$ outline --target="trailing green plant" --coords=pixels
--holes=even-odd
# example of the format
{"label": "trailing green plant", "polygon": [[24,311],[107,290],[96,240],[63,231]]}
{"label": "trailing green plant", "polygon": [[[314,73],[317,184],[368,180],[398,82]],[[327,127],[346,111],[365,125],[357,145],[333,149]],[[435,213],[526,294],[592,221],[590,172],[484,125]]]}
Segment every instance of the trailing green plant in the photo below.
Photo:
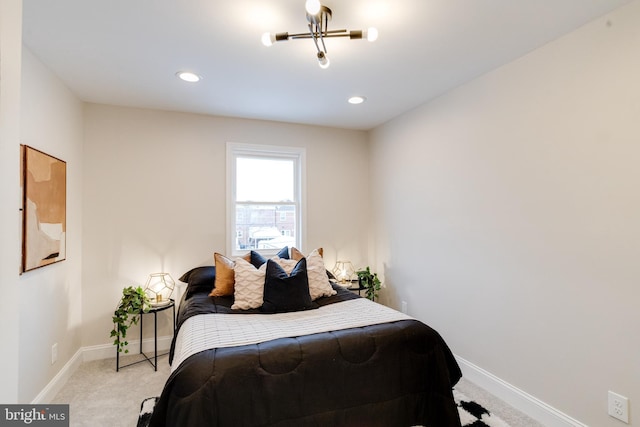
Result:
{"label": "trailing green plant", "polygon": [[118,352],[128,353],[126,337],[128,328],[133,325],[137,325],[141,312],[147,312],[149,309],[149,298],[141,287],[134,288],[130,286],[122,290],[123,295],[117,308],[114,313],[113,319],[114,327],[111,333],[110,337],[116,337],[113,344],[117,346]]}
{"label": "trailing green plant", "polygon": [[371,273],[369,265],[364,269],[356,272],[360,284],[365,290],[365,297],[373,301],[379,296],[378,292],[381,287],[381,282],[378,277],[376,273]]}

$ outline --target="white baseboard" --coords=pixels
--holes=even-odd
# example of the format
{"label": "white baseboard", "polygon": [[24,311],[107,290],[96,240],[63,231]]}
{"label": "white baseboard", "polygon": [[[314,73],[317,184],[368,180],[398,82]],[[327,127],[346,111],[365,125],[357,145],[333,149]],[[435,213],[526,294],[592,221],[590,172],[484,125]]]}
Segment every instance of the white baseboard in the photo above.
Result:
{"label": "white baseboard", "polygon": [[[114,344],[106,344],[80,348],[56,375],[34,399],[30,404],[44,404],[52,401],[57,394],[81,365],[83,362],[97,360],[115,358],[116,354],[116,350]],[[157,345],[159,352],[164,352],[169,350],[172,338],[171,336],[158,337]],[[142,349],[147,354],[153,354],[154,348],[154,344],[153,339],[145,339],[142,343]],[[130,341],[128,348],[131,354],[139,354],[139,340]]]}
{"label": "white baseboard", "polygon": [[[83,356],[83,361],[88,361],[99,360],[116,357],[116,347],[112,344],[104,344],[100,345],[92,346],[82,348]],[[163,352],[169,350],[172,338],[171,336],[166,336],[162,337],[158,337],[157,343],[159,352]],[[147,354],[153,353],[154,349],[153,339],[144,339],[142,343],[143,352]],[[139,340],[132,340],[126,348],[130,350],[128,354],[139,354]]]}
{"label": "white baseboard", "polygon": [[43,404],[52,401],[55,396],[67,382],[74,372],[79,368],[82,363],[82,349],[79,349],[56,375],[35,398],[30,404]]}
{"label": "white baseboard", "polygon": [[457,360],[463,373],[463,377],[487,391],[516,409],[548,427],[589,427],[529,394],[506,382],[487,371],[456,355]]}

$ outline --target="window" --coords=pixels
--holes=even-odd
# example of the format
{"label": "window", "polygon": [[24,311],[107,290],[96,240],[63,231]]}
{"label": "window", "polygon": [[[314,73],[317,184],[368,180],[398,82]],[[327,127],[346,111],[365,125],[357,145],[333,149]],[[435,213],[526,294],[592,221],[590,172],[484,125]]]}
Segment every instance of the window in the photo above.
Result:
{"label": "window", "polygon": [[227,143],[228,204],[229,232],[231,239],[228,243],[232,255],[237,256],[254,249],[266,254],[274,254],[284,246],[302,247],[303,214],[302,207],[304,158],[305,150],[300,148]]}

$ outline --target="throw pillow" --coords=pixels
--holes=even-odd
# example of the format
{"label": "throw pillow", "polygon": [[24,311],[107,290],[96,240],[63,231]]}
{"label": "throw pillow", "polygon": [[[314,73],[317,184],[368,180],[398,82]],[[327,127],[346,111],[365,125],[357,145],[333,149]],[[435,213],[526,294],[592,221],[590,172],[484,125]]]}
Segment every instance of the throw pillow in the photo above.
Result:
{"label": "throw pillow", "polygon": [[[214,254],[214,258],[216,271],[215,286],[209,295],[214,297],[227,296],[232,296],[234,293],[234,287],[235,277],[233,268],[234,268],[235,261],[217,252]],[[250,261],[250,252],[241,258],[247,261]]]}
{"label": "throw pillow", "polygon": [[289,274],[274,260],[268,260],[266,264],[266,275],[264,287],[264,302],[262,307],[262,311],[269,313],[298,311],[317,308],[317,304],[311,301],[308,284],[306,259],[301,259]]}
{"label": "throw pillow", "polygon": [[[249,260],[251,264],[258,268],[265,263],[266,263],[267,259],[259,253],[251,249],[250,254],[250,260]],[[277,258],[285,259],[289,259],[289,251],[286,246],[280,250],[276,255]]]}
{"label": "throw pillow", "polygon": [[179,280],[188,284],[186,291],[186,299],[190,298],[193,294],[200,292],[211,292],[215,285],[216,270],[214,266],[202,266],[200,267],[196,267],[190,270],[181,276]]}
{"label": "throw pillow", "polygon": [[272,259],[272,261],[276,262],[289,276],[293,270],[296,266],[298,264],[299,260],[288,259],[278,258],[277,257]]}
{"label": "throw pillow", "polygon": [[289,253],[289,248],[286,246],[284,247],[275,255],[279,258],[285,259],[289,259],[290,258]]}
{"label": "throw pillow", "polygon": [[[332,287],[327,274],[322,255],[322,248],[318,248],[310,253],[306,258],[307,260],[307,270],[309,285],[309,289],[312,300],[315,300],[321,297],[335,295],[337,292]],[[292,258],[296,259],[304,258],[299,250],[291,247]]]}
{"label": "throw pillow", "polygon": [[[295,259],[298,260],[303,258],[304,257],[303,253],[296,248],[292,246],[291,251],[291,259]],[[323,248],[318,248],[317,250],[320,256],[323,257]]]}
{"label": "throw pillow", "polygon": [[265,279],[266,263],[257,268],[249,262],[242,258],[238,258],[235,263],[234,270],[235,275],[234,296],[234,302],[231,308],[234,309],[244,310],[258,308],[263,305],[263,296]]}
{"label": "throw pillow", "polygon": [[267,259],[264,257],[259,253],[255,251],[251,250],[250,253],[250,262],[255,268],[259,268],[261,266],[266,263]]}

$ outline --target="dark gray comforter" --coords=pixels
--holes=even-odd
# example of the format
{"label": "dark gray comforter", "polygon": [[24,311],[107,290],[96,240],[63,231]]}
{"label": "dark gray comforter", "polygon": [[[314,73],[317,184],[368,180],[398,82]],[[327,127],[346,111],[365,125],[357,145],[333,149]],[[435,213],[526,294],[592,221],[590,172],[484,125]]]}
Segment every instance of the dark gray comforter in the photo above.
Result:
{"label": "dark gray comforter", "polygon": [[[363,426],[406,427],[416,425],[439,427],[461,426],[451,389],[461,376],[461,372],[449,348],[437,332],[419,321],[404,320],[395,322],[350,329],[275,340],[253,345],[206,350],[187,358],[169,378],[153,413],[150,426],[221,426],[226,427],[249,426]],[[178,328],[188,317],[205,313],[231,313],[232,298],[209,298],[206,293],[197,293],[181,303],[178,315]],[[316,300],[320,306],[359,297],[340,288],[337,295]]]}

